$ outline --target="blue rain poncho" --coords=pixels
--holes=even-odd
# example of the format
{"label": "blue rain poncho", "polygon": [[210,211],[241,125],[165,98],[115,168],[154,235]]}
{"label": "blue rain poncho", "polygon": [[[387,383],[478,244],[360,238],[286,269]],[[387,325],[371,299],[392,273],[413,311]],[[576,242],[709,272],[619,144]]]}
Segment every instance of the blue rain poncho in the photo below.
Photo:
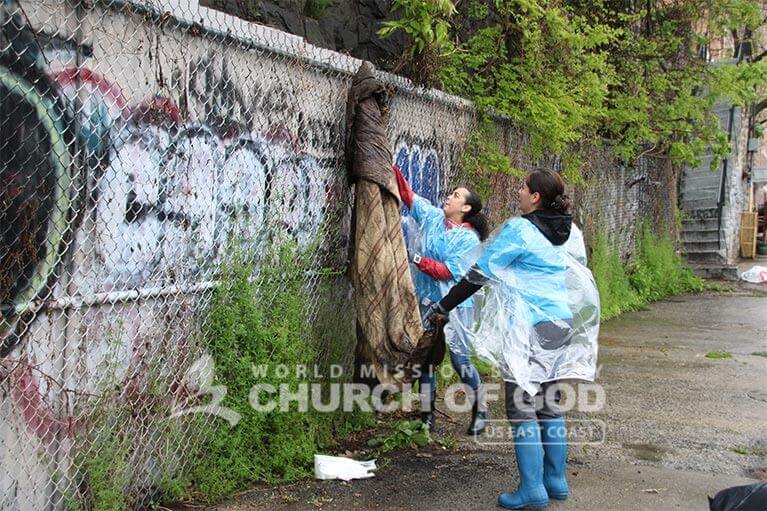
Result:
{"label": "blue rain poncho", "polygon": [[[415,194],[410,214],[402,220],[406,231],[409,251],[444,263],[452,275],[452,280],[437,280],[414,268],[413,275],[416,293],[420,301],[437,302],[463,277],[470,267],[471,257],[480,245],[479,236],[473,228],[462,226],[448,228],[443,210],[434,206],[427,200]],[[473,307],[473,299],[468,299],[458,307],[465,308]]]}
{"label": "blue rain poncho", "polygon": [[553,245],[534,224],[524,218],[511,218],[485,242],[467,279],[476,284],[486,284],[486,294],[474,340],[474,348],[478,356],[497,366],[504,380],[514,382],[533,395],[539,383],[569,378],[593,381],[596,374],[599,322],[599,295],[590,270],[568,252],[566,245]]}

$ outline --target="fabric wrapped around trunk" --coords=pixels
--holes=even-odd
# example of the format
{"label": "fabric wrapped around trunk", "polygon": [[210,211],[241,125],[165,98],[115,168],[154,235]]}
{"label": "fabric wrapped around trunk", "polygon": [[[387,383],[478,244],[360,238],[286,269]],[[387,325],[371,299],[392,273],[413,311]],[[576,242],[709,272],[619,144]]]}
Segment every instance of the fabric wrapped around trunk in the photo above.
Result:
{"label": "fabric wrapped around trunk", "polygon": [[401,225],[401,201],[392,167],[392,157],[384,122],[387,98],[383,85],[374,77],[372,65],[366,62],[362,65],[353,82],[348,98],[346,115],[347,127],[347,162],[351,181],[355,184],[355,194],[351,275],[355,296],[357,327],[356,363],[374,367],[376,379],[382,383],[400,384],[413,381],[415,368],[421,364],[441,362],[445,352],[442,328],[426,334],[423,330],[417,300],[407,258],[407,252]]}

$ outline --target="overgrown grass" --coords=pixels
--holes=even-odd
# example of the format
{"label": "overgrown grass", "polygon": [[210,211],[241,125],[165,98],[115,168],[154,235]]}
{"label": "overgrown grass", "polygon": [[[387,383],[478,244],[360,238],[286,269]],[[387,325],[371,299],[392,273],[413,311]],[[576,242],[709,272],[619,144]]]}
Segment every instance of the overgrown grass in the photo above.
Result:
{"label": "overgrown grass", "polygon": [[[310,476],[314,454],[330,448],[348,433],[375,425],[375,414],[358,412],[304,413],[292,408],[287,411],[258,412],[250,405],[249,396],[254,384],[286,385],[294,393],[300,384],[311,384],[316,363],[320,374],[328,375],[332,363],[349,370],[354,339],[354,310],[348,282],[336,272],[315,269],[316,247],[300,249],[295,242],[285,241],[258,260],[259,273],[254,273],[255,262],[241,254],[228,259],[221,271],[221,282],[206,316],[202,318],[203,338],[196,341],[214,358],[215,384],[226,390],[223,402],[210,403],[210,396],[190,399],[188,406],[214,404],[234,410],[243,417],[236,426],[202,412],[175,416],[177,403],[158,362],[147,364],[148,370],[124,393],[118,355],[123,337],[121,329],[109,335],[108,352],[99,366],[106,375],[99,385],[99,397],[80,412],[88,426],[77,435],[73,451],[73,481],[65,496],[66,509],[115,511],[153,505],[182,498],[193,485],[194,497],[213,502],[257,481],[277,482]],[[269,368],[264,377],[258,377],[252,368],[263,365]],[[142,468],[152,462],[154,470],[147,480]],[[273,370],[282,364],[289,370],[284,375]],[[348,371],[339,378],[322,382],[338,382],[348,378]],[[306,374],[296,373],[297,366],[305,366]]]}
{"label": "overgrown grass", "polygon": [[635,310],[641,306],[642,302],[637,292],[632,285],[626,266],[621,257],[620,253],[611,247],[606,236],[601,233],[596,237],[592,246],[592,251],[589,263],[600,294],[601,316],[602,321],[610,319],[624,312]]}
{"label": "overgrown grass", "polygon": [[[203,498],[210,501],[222,498],[255,481],[274,483],[310,476],[314,454],[331,443],[335,434],[369,424],[371,415],[343,414],[298,411],[294,402],[288,410],[257,411],[249,404],[249,394],[254,384],[283,385],[295,393],[300,384],[309,382],[308,377],[297,374],[295,367],[303,365],[311,367],[320,359],[320,347],[329,342],[350,346],[348,337],[326,338],[350,334],[351,323],[346,324],[346,334],[337,328],[324,334],[313,329],[308,314],[310,310],[310,293],[307,283],[310,254],[286,243],[258,263],[262,271],[253,279],[253,264],[238,256],[223,272],[223,279],[209,312],[207,334],[209,349],[215,360],[218,383],[226,385],[228,391],[222,405],[233,409],[243,417],[235,427],[221,420],[205,446],[206,455],[193,470],[193,483]],[[256,376],[252,367],[268,366],[267,374]],[[274,369],[282,365],[291,369],[285,374],[278,374]],[[333,317],[338,325],[343,321],[336,312]]]}
{"label": "overgrown grass", "polygon": [[[125,379],[120,369],[122,362],[119,356],[123,335],[122,322],[118,321],[104,337],[102,357],[97,366],[102,376],[97,380],[94,394],[78,402],[77,422],[83,426],[76,429],[71,449],[72,461],[69,484],[64,493],[64,508],[74,511],[115,511],[152,507],[163,501],[175,500],[185,495],[188,480],[185,476],[186,463],[197,456],[199,434],[205,431],[206,417],[196,414],[173,416],[174,395],[167,381],[168,371],[174,375],[175,368],[165,357],[174,356],[178,352],[159,349],[154,358],[144,359],[144,370]],[[63,479],[62,475],[55,473],[54,477]]]}
{"label": "overgrown grass", "polygon": [[646,225],[641,231],[632,259],[627,263],[621,257],[618,251],[612,248],[605,234],[599,233],[593,243],[590,264],[600,295],[602,320],[608,320],[622,313],[641,308],[645,303],[662,299],[668,296],[703,290],[703,281],[694,275],[684,264],[680,255],[676,253],[673,241],[669,237],[656,234]]}
{"label": "overgrown grass", "polygon": [[102,416],[107,418],[97,421],[94,430],[94,437],[76,451],[74,461],[79,476],[77,496],[67,495],[67,509],[78,510],[96,509],[107,511],[120,511],[128,508],[129,504],[126,489],[130,482],[130,441],[132,437],[121,434],[119,423],[115,424],[115,418],[119,421],[128,419],[116,411],[110,410]]}
{"label": "overgrown grass", "polygon": [[630,275],[632,286],[636,289],[640,299],[647,302],[659,300],[668,296],[686,293],[704,291],[703,280],[695,275],[685,266],[681,257],[676,251],[672,240],[667,235],[656,235],[646,224],[642,229],[636,245],[636,252]]}

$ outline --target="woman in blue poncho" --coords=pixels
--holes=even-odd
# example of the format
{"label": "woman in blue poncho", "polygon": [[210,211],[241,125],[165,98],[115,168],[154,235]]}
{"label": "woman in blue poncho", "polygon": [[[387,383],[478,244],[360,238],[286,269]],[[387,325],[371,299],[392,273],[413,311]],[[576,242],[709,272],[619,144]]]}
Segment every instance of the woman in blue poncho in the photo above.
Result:
{"label": "woman in blue poncho", "polygon": [[[570,234],[572,218],[569,213],[570,201],[564,193],[564,184],[559,174],[546,170],[540,170],[530,173],[519,193],[519,207],[523,215],[507,221],[497,234],[487,242],[479,258],[464,278],[423,315],[425,327],[430,328],[432,313],[447,314],[488,282],[491,286],[492,299],[483,308],[480,330],[476,341],[478,352],[488,354],[499,366],[506,382],[506,409],[513,431],[520,482],[516,492],[500,494],[498,504],[507,509],[546,508],[549,498],[564,500],[570,494],[566,478],[566,429],[560,406],[559,380],[566,378],[593,380],[596,363],[596,336],[598,332],[598,296],[589,271],[568,256],[564,245]],[[582,306],[570,299],[581,300],[586,296],[589,306]],[[575,328],[573,309],[578,313]]]}
{"label": "woman in blue poncho", "polygon": [[[423,310],[440,300],[444,295],[468,270],[467,257],[475,251],[488,234],[488,222],[482,211],[482,203],[477,195],[464,187],[455,188],[446,199],[442,209],[433,206],[428,200],[415,194],[398,168],[394,167],[401,198],[409,210],[410,217],[415,221],[422,238],[421,253],[410,255],[411,262],[419,269],[414,276],[416,294]],[[445,339],[453,366],[464,384],[468,385],[473,391],[472,421],[466,434],[477,435],[485,430],[487,417],[483,388],[479,373],[470,360],[471,350],[471,330],[473,323],[473,305],[470,299],[457,306],[451,315],[451,322],[445,326]],[[431,431],[434,427],[434,403],[436,392],[436,375],[434,367],[423,368],[420,380],[421,398],[424,403],[422,418]]]}

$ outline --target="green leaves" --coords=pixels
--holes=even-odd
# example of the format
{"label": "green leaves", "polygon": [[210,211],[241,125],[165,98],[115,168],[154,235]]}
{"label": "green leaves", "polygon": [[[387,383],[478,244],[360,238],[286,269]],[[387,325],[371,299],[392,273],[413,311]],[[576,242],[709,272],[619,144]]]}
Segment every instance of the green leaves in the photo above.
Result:
{"label": "green leaves", "polygon": [[404,31],[412,40],[410,51],[411,55],[422,53],[428,48],[440,53],[450,49],[451,45],[450,36],[450,24],[449,20],[456,11],[453,3],[449,0],[393,0],[391,7],[392,12],[401,9],[403,14],[401,19],[394,21],[384,21],[381,29],[377,32],[380,38],[387,38],[399,30]]}
{"label": "green leaves", "polygon": [[449,1],[427,0],[395,0],[393,10],[401,9],[401,19],[383,23],[382,37],[403,29],[412,39],[411,56],[436,51],[441,57],[438,77],[443,90],[472,99],[479,109],[504,114],[529,134],[528,153],[534,159],[546,153],[567,154],[578,141],[608,139],[616,156],[629,161],[646,152],[671,156],[676,161],[695,165],[707,151],[720,158],[729,152],[729,143],[711,109],[716,102],[744,105],[765,96],[767,81],[767,59],[735,65],[709,65],[697,55],[709,41],[744,39],[756,44],[756,28],[764,22],[756,0],[682,0],[678,2],[640,2],[568,0],[471,0],[462,11],[470,19],[483,20],[469,28],[454,29],[450,21],[455,10]]}
{"label": "green leaves", "polygon": [[645,225],[639,233],[634,256],[631,266],[630,281],[642,300],[647,301],[659,300],[665,297],[690,292],[698,292],[703,290],[703,283],[701,279],[694,275],[684,265],[681,255],[676,252],[673,241],[666,235],[657,235],[650,229],[649,225]]}
{"label": "green leaves", "polygon": [[480,30],[465,42],[459,50],[447,57],[441,73],[442,85],[451,93],[468,95],[481,108],[507,115],[530,134],[529,151],[534,158],[548,151],[560,153],[589,131],[595,131],[602,116],[608,88],[616,76],[606,63],[606,55],[597,48],[616,38],[616,31],[609,26],[589,23],[557,3],[539,0],[497,1],[491,5],[501,22]]}
{"label": "green leaves", "polygon": [[718,34],[727,33],[733,30],[738,30],[746,26],[753,30],[757,28],[762,22],[763,16],[759,3],[748,0],[716,0],[718,1],[702,2],[708,9],[712,32]]}
{"label": "green leaves", "polygon": [[395,449],[403,448],[424,447],[430,443],[432,439],[427,426],[419,420],[404,420],[397,422],[389,433],[371,439],[366,443],[370,447],[376,448],[379,454],[387,453]]}
{"label": "green leaves", "polygon": [[589,263],[600,294],[602,320],[607,320],[625,312],[638,309],[645,303],[662,299],[668,296],[703,291],[703,282],[685,266],[672,241],[668,236],[655,234],[649,225],[643,225],[638,234],[633,256],[626,264],[619,253],[612,248],[605,232],[598,232],[592,244],[592,252]]}
{"label": "green leaves", "polygon": [[[317,295],[322,297],[319,311],[324,313],[318,320],[309,316],[312,306],[308,279],[319,274],[325,277],[333,273],[319,271],[314,262],[314,242],[303,248],[293,241],[284,241],[269,246],[256,262],[255,256],[235,253],[221,264],[221,285],[217,289],[203,324],[208,351],[215,358],[216,384],[225,385],[227,392],[222,405],[235,410],[243,419],[233,428],[222,419],[213,425],[204,445],[204,455],[197,460],[192,472],[195,488],[205,500],[217,500],[259,480],[272,483],[310,476],[313,455],[330,441],[336,429],[363,425],[364,417],[339,413],[301,412],[293,402],[287,410],[258,411],[251,404],[250,393],[256,384],[268,384],[293,393],[315,381],[309,374],[297,372],[297,368],[322,363],[321,355],[349,347],[344,325],[351,325],[349,303],[331,302],[336,293],[324,286],[325,278],[317,284]],[[263,404],[276,397],[264,396],[257,401]],[[280,374],[281,366],[289,370]]]}

